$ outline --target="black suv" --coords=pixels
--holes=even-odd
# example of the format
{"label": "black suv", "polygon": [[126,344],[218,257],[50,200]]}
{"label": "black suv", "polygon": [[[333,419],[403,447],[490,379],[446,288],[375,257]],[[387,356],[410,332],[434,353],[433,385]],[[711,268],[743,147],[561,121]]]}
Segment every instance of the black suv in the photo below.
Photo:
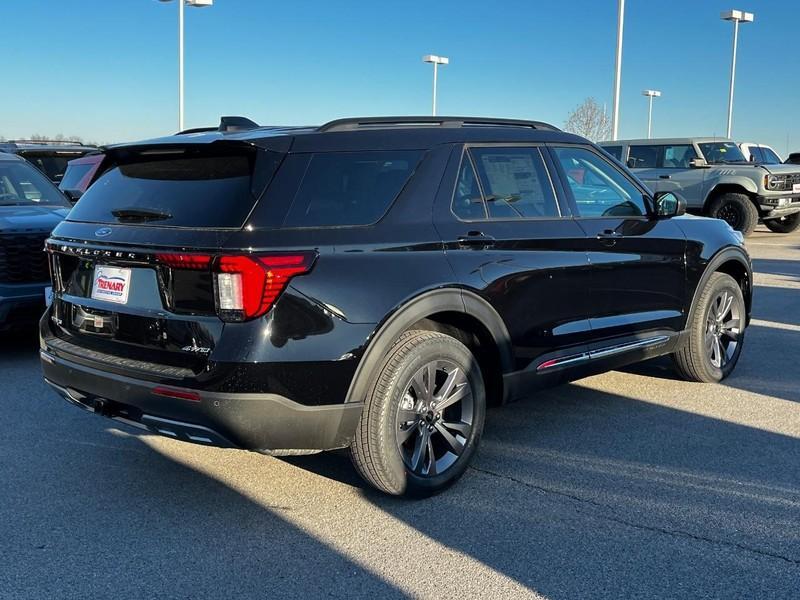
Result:
{"label": "black suv", "polygon": [[731,373],[740,355],[751,308],[752,269],[740,235],[722,221],[685,216],[683,203],[670,192],[652,196],[636,177],[589,141],[538,122],[483,119],[410,117],[338,120],[316,128],[258,128],[233,132],[199,132],[109,148],[108,167],[47,241],[55,289],[54,302],[41,321],[41,358],[46,381],[71,403],[123,422],[184,441],[250,449],[269,454],[294,454],[349,447],[357,469],[373,486],[392,494],[428,494],[443,488],[462,474],[477,449],[487,405],[526,397],[534,389],[671,353],[681,375],[692,381],[716,382]]}
{"label": "black suv", "polygon": [[66,171],[68,162],[97,150],[94,146],[86,145],[76,141],[50,140],[12,140],[7,142],[0,142],[0,152],[16,154],[24,158],[45,174],[55,185],[59,185]]}

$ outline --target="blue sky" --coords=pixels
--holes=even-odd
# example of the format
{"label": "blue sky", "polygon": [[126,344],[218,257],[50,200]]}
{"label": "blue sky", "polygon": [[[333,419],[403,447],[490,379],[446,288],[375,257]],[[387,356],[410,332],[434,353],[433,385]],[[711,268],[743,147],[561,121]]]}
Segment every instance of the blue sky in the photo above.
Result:
{"label": "blue sky", "polygon": [[[212,8],[186,10],[186,127],[216,124],[221,114],[241,114],[265,124],[312,124],[351,115],[429,114],[432,70],[420,60],[425,53],[449,55],[452,63],[440,71],[439,113],[540,119],[562,126],[569,111],[590,95],[611,107],[617,0],[378,1],[334,0],[216,0]],[[110,143],[167,134],[176,130],[177,6],[150,0],[1,0],[0,9],[4,43],[3,90],[0,96],[0,134],[9,137],[62,133]],[[769,143],[781,153],[800,150],[800,82],[797,46],[800,3],[796,0],[747,0],[741,5],[725,0],[627,0],[620,124],[620,137],[646,136],[646,101],[640,90],[651,87],[664,91],[654,107],[654,136],[725,134],[732,25],[719,19],[720,10],[738,8],[755,12],[756,22],[741,27],[734,119],[734,138]]]}

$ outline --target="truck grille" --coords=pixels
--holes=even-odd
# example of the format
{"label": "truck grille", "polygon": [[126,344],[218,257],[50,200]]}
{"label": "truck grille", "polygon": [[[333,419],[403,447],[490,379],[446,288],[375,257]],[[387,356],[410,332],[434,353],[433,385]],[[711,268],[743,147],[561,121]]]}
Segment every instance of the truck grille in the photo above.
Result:
{"label": "truck grille", "polygon": [[0,233],[0,283],[42,283],[50,280],[47,255],[43,250],[45,241],[49,234],[45,232],[37,233],[13,234]]}

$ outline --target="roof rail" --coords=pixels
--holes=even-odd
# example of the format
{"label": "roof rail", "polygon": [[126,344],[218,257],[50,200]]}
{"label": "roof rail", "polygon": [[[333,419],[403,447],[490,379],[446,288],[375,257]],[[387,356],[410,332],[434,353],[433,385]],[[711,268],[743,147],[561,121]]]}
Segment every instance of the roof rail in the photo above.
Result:
{"label": "roof rail", "polygon": [[524,120],[497,118],[463,117],[406,116],[399,116],[395,117],[368,117],[339,119],[326,123],[318,128],[318,132],[352,131],[362,129],[373,129],[421,127],[518,127],[559,131],[555,126],[543,122]]}
{"label": "roof rail", "polygon": [[84,146],[84,143],[76,140],[55,140],[39,139],[35,140],[29,139],[13,139],[3,143],[16,144],[23,144],[46,145],[69,145]]}

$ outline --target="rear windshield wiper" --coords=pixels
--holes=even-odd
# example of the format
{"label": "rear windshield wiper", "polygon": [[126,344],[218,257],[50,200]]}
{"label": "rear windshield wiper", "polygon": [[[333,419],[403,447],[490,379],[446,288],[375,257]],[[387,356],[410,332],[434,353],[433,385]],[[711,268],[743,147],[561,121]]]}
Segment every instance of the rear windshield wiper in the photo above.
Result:
{"label": "rear windshield wiper", "polygon": [[173,217],[170,213],[156,209],[144,208],[121,208],[110,211],[119,221],[128,222],[141,222],[165,220]]}

